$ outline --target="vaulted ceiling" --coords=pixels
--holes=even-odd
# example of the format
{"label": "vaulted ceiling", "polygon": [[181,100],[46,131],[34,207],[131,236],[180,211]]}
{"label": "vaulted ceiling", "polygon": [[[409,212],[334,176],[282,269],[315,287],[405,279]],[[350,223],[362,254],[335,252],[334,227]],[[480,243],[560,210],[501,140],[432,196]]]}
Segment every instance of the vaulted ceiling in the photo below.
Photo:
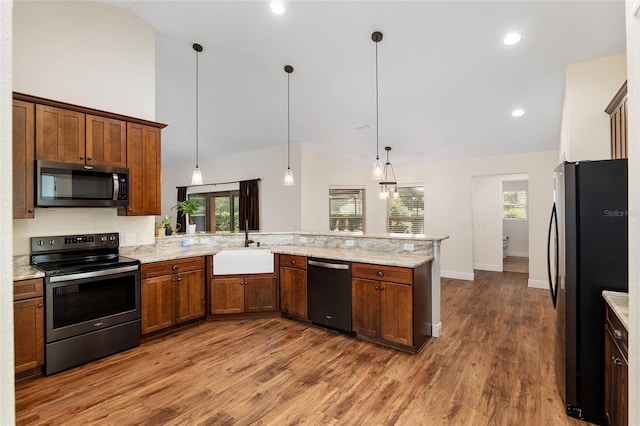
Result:
{"label": "vaulted ceiling", "polygon": [[[163,134],[163,147],[173,161],[190,161],[195,156],[195,83],[196,59],[192,44],[199,43],[205,48],[199,57],[199,125],[200,159],[287,143],[287,75],[282,68],[289,63],[296,70],[290,75],[291,143],[308,142],[318,151],[360,162],[373,162],[376,149],[375,44],[371,38],[372,31],[381,31],[385,37],[378,44],[379,92],[379,147],[381,159],[386,145],[393,147],[392,160],[397,163],[552,150],[558,147],[566,65],[625,52],[624,1],[468,1],[286,1],[283,15],[272,14],[267,1],[105,1],[130,10],[156,29],[156,119],[170,124]],[[512,30],[522,34],[521,42],[513,46],[503,45],[503,37]],[[511,112],[518,107],[525,110],[523,117],[513,118]]]}

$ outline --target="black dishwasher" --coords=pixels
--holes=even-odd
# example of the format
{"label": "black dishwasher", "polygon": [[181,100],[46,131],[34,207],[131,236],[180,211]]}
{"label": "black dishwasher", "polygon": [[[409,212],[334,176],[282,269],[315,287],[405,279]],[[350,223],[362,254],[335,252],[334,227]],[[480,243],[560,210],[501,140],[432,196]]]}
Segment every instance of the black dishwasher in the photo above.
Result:
{"label": "black dishwasher", "polygon": [[308,317],[311,322],[318,325],[341,331],[351,332],[351,305],[352,301],[351,286],[351,263],[346,261],[308,258],[307,273],[307,289]]}

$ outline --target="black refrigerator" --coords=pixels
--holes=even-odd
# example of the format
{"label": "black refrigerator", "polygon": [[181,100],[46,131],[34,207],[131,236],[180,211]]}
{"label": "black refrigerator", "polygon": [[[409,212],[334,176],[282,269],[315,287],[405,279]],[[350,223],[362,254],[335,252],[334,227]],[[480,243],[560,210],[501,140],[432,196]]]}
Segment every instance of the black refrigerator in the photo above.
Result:
{"label": "black refrigerator", "polygon": [[603,290],[628,291],[628,188],[626,159],[561,163],[555,171],[555,198],[549,226],[548,251],[548,272],[551,297],[556,313],[555,342],[555,354],[556,378],[568,415],[597,424],[604,424],[604,339],[605,303],[601,294]]}

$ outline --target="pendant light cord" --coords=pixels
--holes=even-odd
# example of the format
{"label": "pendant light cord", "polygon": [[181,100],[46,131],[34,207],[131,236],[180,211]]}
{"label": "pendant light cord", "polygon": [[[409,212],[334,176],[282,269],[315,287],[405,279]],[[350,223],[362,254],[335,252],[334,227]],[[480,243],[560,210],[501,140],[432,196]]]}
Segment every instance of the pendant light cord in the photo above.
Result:
{"label": "pendant light cord", "polygon": [[199,142],[198,138],[199,118],[199,94],[198,96],[199,90],[199,60],[198,56],[199,56],[197,49],[196,51],[196,121],[195,119],[196,125],[196,168],[199,168],[198,160],[199,156]]}
{"label": "pendant light cord", "polygon": [[376,63],[375,69],[376,91],[376,160],[379,160],[379,105],[378,82],[378,43],[376,40],[375,45],[375,65]]}
{"label": "pendant light cord", "polygon": [[288,151],[288,169],[290,169],[290,85],[289,81],[290,73],[287,73],[287,129]]}

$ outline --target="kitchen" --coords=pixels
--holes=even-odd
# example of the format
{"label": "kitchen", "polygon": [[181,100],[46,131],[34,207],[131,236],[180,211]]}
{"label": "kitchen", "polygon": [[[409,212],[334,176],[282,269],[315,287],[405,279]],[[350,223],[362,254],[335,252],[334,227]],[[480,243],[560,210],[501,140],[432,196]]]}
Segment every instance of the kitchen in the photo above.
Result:
{"label": "kitchen", "polygon": [[[122,55],[123,67],[104,67],[101,56],[87,46],[71,50],[63,63],[75,65],[82,75],[66,72],[57,77],[56,85],[41,78],[36,58],[47,58],[51,49],[31,31],[14,41],[14,65],[27,60],[13,76],[15,90],[61,100],[73,99],[75,103],[162,122],[162,105],[155,106],[156,97],[154,79],[159,86],[172,78],[155,71],[154,54],[155,44],[153,30],[126,12],[100,10],[100,14],[113,29],[117,26],[121,44],[127,44],[127,55]],[[322,227],[326,201],[324,197],[309,197],[311,193],[326,193],[327,185],[354,181],[353,174],[369,175],[369,165],[360,165],[327,157],[304,144],[294,143],[292,147],[293,171],[303,176],[308,173],[320,179],[304,179],[294,188],[282,188],[281,181],[286,151],[281,145],[243,153],[232,153],[217,160],[201,158],[201,164],[206,180],[224,181],[262,177],[266,186],[269,181],[269,200],[263,200],[263,223],[265,230],[316,229]],[[396,173],[406,181],[425,182],[429,196],[442,202],[437,209],[433,204],[425,206],[425,216],[432,219],[430,232],[455,236],[443,245],[448,252],[443,257],[442,271],[455,278],[474,279],[473,263],[467,254],[472,240],[469,217],[459,200],[470,198],[470,176],[488,174],[528,171],[531,179],[531,198],[551,200],[552,179],[549,173],[558,161],[558,153],[552,150],[548,152],[512,155],[504,158],[494,157],[483,160],[457,160],[426,165],[420,164],[397,166]],[[79,233],[76,223],[84,223],[83,232],[100,232],[116,228],[128,240],[122,245],[153,244],[153,218],[141,217],[120,218],[112,209],[84,211],[65,210],[62,219],[59,209],[38,209],[35,221],[13,221],[13,226],[6,235],[13,235],[13,254],[28,254],[28,236]],[[189,141],[188,158],[182,166],[164,167],[166,161],[173,153],[163,153],[163,212],[169,214],[169,208],[175,201],[175,185],[186,183],[193,167],[193,113],[185,114],[182,133],[168,133],[181,124],[167,121],[169,125],[163,132],[163,143],[172,139]],[[184,102],[191,107],[193,53],[188,43],[180,60],[185,63],[184,76],[172,81],[177,90],[188,93]],[[538,247],[531,251],[531,272],[529,285],[546,281],[543,249],[544,242],[534,242]],[[49,27],[53,17],[64,17],[63,11],[52,9],[46,13],[35,10],[28,10],[29,26]],[[376,197],[369,197],[367,209],[371,233],[382,231],[384,209],[375,209]],[[538,211],[531,211],[531,226],[535,229],[546,229],[549,202],[543,202]],[[74,39],[77,30],[70,28],[65,30],[56,26],[49,31]],[[14,13],[24,12],[32,6],[21,4],[14,7]],[[373,152],[373,141],[368,134],[367,152]],[[215,57],[215,47],[205,46],[205,52]],[[34,52],[26,56],[15,55],[17,51]],[[459,194],[454,201],[446,194],[451,192]],[[291,78],[302,78],[298,68]],[[436,183],[442,181],[451,182],[446,188]],[[20,31],[17,19],[14,23],[14,33]],[[265,158],[273,159],[267,167],[263,164]],[[246,165],[246,169],[237,169],[236,164]],[[117,54],[109,63],[118,63]],[[91,215],[92,223],[87,223],[87,214]],[[95,4],[98,9],[110,6]],[[278,208],[278,206],[297,206],[293,208]],[[51,223],[56,223],[55,231],[51,229]],[[370,40],[365,48],[372,48]],[[216,170],[214,177],[208,170]],[[381,88],[386,84],[381,77]],[[381,124],[386,115],[381,113]],[[392,154],[400,150],[396,146]]]}

